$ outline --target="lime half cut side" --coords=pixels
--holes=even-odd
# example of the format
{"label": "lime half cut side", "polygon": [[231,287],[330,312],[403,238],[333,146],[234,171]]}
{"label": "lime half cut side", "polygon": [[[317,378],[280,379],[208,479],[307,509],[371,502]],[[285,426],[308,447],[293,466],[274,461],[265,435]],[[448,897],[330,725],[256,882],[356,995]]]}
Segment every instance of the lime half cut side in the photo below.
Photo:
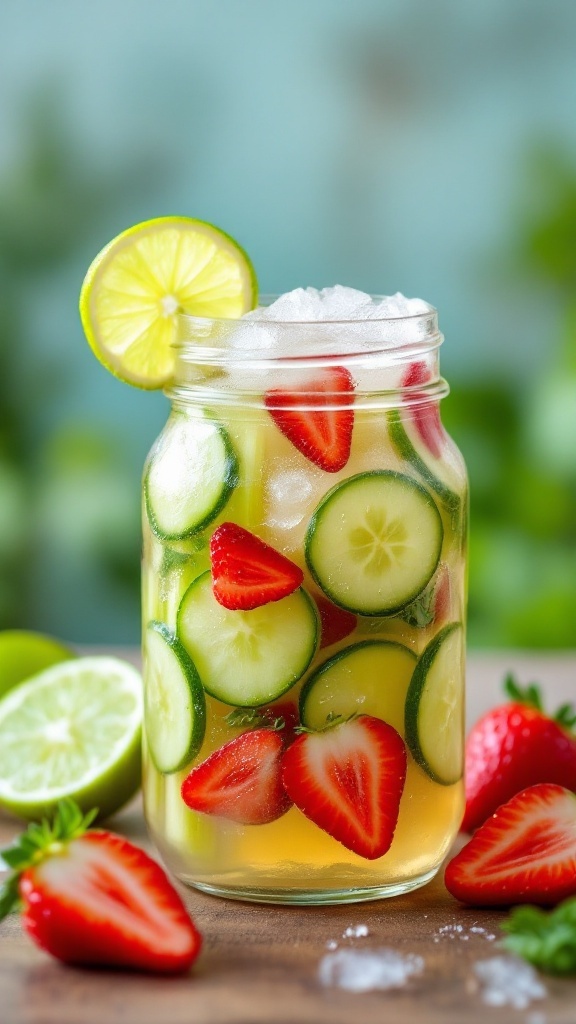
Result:
{"label": "lime half cut side", "polygon": [[251,262],[241,247],[229,236],[211,224],[190,218],[173,216],[154,219],[136,225],[117,236],[96,257],[86,274],[80,296],[80,313],[86,337],[97,358],[113,373],[125,382],[147,389],[160,388],[169,382],[173,374],[178,312],[209,318],[236,318],[253,308],[257,300],[257,281]]}
{"label": "lime half cut side", "polygon": [[133,665],[111,657],[87,657],[59,663],[22,683],[0,700],[0,805],[20,817],[31,819],[52,813],[58,800],[71,796],[85,811],[98,806],[100,819],[110,815],[126,802],[139,786],[141,774],[142,679]]}

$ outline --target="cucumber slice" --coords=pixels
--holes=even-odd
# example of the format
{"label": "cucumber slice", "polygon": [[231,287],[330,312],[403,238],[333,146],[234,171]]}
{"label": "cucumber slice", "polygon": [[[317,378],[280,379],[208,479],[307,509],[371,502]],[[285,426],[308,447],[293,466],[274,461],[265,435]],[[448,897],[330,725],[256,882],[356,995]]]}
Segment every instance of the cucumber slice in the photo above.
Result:
{"label": "cucumber slice", "polygon": [[414,468],[421,477],[439,497],[448,510],[454,512],[459,508],[460,500],[458,493],[449,483],[456,484],[457,472],[452,466],[449,457],[452,452],[452,447],[444,446],[441,458],[436,458],[430,450],[426,448],[408,412],[401,415],[400,409],[394,409],[387,412],[390,438],[399,455]]}
{"label": "cucumber slice", "polygon": [[145,726],[147,743],[153,760],[158,770],[164,774],[174,773],[189,764],[199,751],[204,738],[206,719],[205,697],[201,682],[195,667],[183,646],[165,624],[155,621],[148,623],[144,644],[145,684]]}
{"label": "cucumber slice", "polygon": [[406,741],[415,760],[433,780],[444,785],[450,785],[458,781],[463,774],[464,698],[464,657],[463,630],[460,623],[451,623],[442,629],[430,642],[420,657],[412,678],[406,699],[405,720]]}
{"label": "cucumber slice", "polygon": [[178,636],[197,667],[205,691],[225,704],[254,707],[271,702],[291,688],[307,669],[315,653],[319,637],[318,617],[314,604],[302,588],[285,598],[248,611],[229,610],[221,606],[213,596],[211,572],[207,571],[193,582],[183,597],[178,613]]}
{"label": "cucumber slice", "polygon": [[322,729],[327,723],[328,717],[341,716],[345,719],[356,713],[370,715],[389,723],[402,735],[404,731],[404,710],[407,691],[417,660],[414,653],[399,643],[382,641],[364,641],[344,649],[322,664],[307,680],[302,689],[300,697],[300,717],[303,725],[314,730]]}
{"label": "cucumber slice", "polygon": [[334,603],[353,612],[368,616],[391,615],[405,607],[426,587],[439,561],[443,537],[442,519],[433,499],[423,486],[408,476],[392,471],[372,471],[351,477],[331,489],[314,512],[307,531],[305,542],[306,559],[313,578]]}
{"label": "cucumber slice", "polygon": [[176,415],[154,451],[144,481],[145,504],[151,528],[159,539],[175,541],[182,540],[200,531],[217,516],[225,505],[238,479],[237,460],[228,435],[222,426],[208,417],[194,419],[181,415]]}

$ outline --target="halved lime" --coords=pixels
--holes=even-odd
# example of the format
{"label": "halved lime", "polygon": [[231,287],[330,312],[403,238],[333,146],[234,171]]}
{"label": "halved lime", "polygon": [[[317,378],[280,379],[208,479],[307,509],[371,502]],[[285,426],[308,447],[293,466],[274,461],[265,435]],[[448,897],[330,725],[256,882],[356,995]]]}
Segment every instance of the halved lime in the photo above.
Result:
{"label": "halved lime", "polygon": [[75,653],[59,641],[40,633],[22,630],[7,630],[0,632],[0,698],[18,684],[52,665],[75,657]]}
{"label": "halved lime", "polygon": [[210,224],[189,218],[172,216],[154,219],[136,225],[117,236],[95,258],[84,279],[80,297],[80,314],[87,339],[97,358],[113,373],[125,382],[147,389],[160,388],[172,378],[175,354],[172,346],[176,338],[178,312],[212,318],[235,318],[252,309],[257,300],[257,282],[251,262],[240,246],[224,232]]}
{"label": "halved lime", "polygon": [[125,803],[139,787],[141,770],[142,679],[133,665],[111,657],[85,657],[57,664],[23,682],[0,700],[0,805],[21,817],[31,819],[52,813],[58,800],[71,796],[85,811],[98,806],[100,819],[106,817]]}

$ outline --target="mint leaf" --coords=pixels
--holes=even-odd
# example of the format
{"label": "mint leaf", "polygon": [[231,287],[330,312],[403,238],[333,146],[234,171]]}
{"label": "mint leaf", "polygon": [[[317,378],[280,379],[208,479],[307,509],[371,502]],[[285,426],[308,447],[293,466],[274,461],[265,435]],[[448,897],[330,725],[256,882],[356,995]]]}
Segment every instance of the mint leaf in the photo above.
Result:
{"label": "mint leaf", "polygon": [[569,898],[551,912],[545,912],[535,907],[527,906],[517,908],[500,927],[508,933],[503,943],[508,949],[527,960],[546,973],[562,975],[576,974],[576,898]]}

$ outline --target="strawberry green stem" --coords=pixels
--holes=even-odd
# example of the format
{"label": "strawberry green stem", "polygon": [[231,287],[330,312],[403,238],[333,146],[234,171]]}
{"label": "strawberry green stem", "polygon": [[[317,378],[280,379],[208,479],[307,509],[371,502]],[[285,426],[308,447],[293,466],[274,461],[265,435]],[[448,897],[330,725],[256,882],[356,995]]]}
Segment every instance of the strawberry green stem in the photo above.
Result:
{"label": "strawberry green stem", "polygon": [[66,798],[58,803],[52,825],[45,817],[40,823],[31,823],[25,831],[6,849],[1,851],[2,858],[12,870],[0,888],[0,921],[13,910],[17,909],[19,904],[19,878],[25,870],[63,852],[68,843],[84,834],[97,816],[98,809],[94,809],[85,815],[73,800]]}
{"label": "strawberry green stem", "polygon": [[[508,697],[515,702],[534,708],[544,714],[546,713],[542,699],[541,690],[537,684],[531,683],[525,687],[521,687],[512,673],[509,673],[504,682],[504,689]],[[566,729],[571,730],[576,724],[576,710],[572,704],[566,703],[560,707],[552,717],[556,721]]]}

